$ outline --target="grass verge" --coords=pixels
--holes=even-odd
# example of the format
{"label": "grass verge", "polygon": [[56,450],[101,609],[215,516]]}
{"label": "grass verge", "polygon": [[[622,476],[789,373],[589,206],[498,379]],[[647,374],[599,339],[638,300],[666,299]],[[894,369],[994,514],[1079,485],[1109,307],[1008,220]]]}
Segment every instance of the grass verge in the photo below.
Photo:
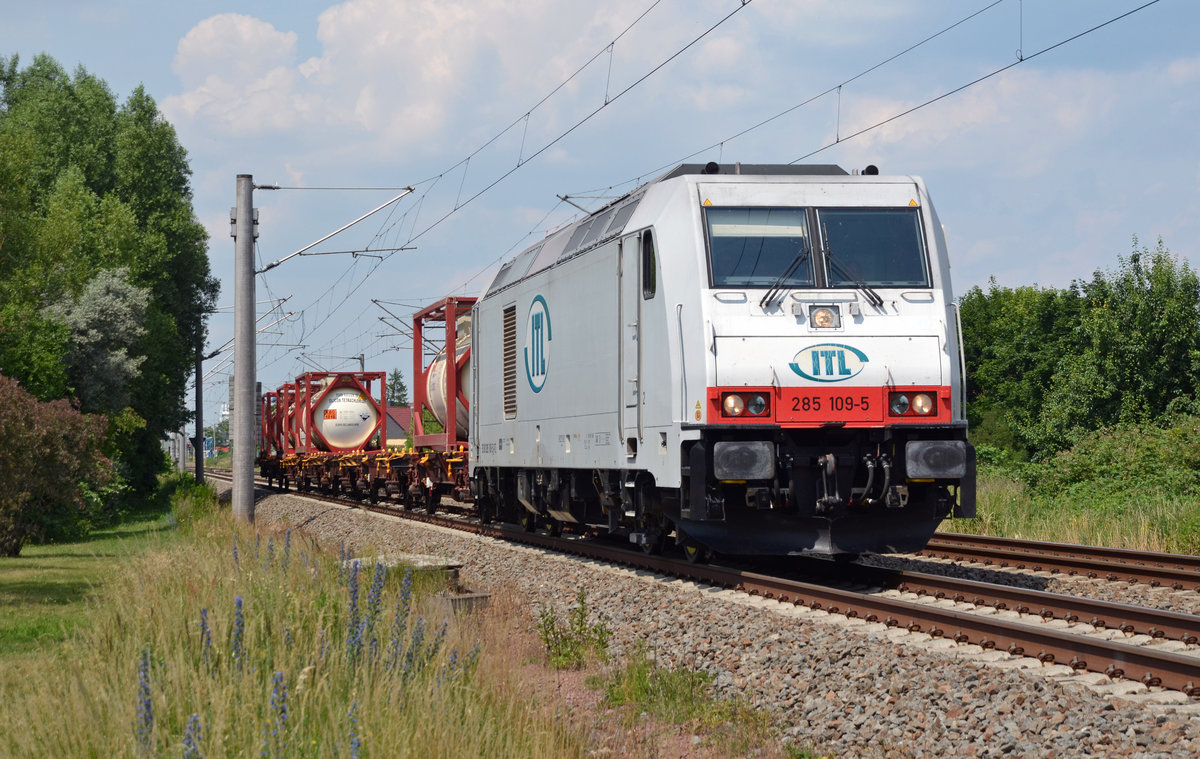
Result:
{"label": "grass verge", "polygon": [[548,719],[538,705],[506,698],[477,623],[442,616],[431,596],[445,579],[341,561],[288,534],[258,535],[192,500],[186,518],[148,531],[139,544],[121,542],[108,549],[104,540],[54,548],[48,560],[38,549],[27,560],[36,564],[30,577],[2,585],[19,592],[22,582],[42,587],[28,592],[48,598],[50,564],[76,552],[90,557],[73,586],[65,581],[57,597],[67,611],[58,638],[34,637],[34,654],[17,646],[6,655],[2,683],[6,697],[0,705],[0,756],[167,756],[360,757],[406,755],[418,756],[581,757],[582,743],[566,726]]}
{"label": "grass verge", "polygon": [[114,580],[113,568],[155,546],[162,546],[175,536],[168,517],[138,521],[95,532],[87,539],[71,543],[25,546],[20,557],[0,559],[0,663],[14,656],[36,653],[43,645],[64,642],[74,631],[87,626],[93,603]]}
{"label": "grass verge", "polygon": [[1193,554],[1200,552],[1200,505],[1194,497],[1169,494],[1157,489],[1117,496],[1108,489],[1098,486],[1094,499],[1081,496],[1049,499],[1036,495],[1022,479],[1004,470],[981,467],[978,485],[977,520],[945,520],[939,529],[946,531],[1153,551]]}

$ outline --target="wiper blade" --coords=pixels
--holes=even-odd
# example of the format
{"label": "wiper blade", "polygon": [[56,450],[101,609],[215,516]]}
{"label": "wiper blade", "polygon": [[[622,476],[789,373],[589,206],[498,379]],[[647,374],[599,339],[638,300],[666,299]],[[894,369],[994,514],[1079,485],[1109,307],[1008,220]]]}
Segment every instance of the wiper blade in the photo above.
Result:
{"label": "wiper blade", "polygon": [[856,288],[862,292],[868,303],[877,308],[882,306],[884,302],[880,295],[853,272],[834,258],[832,249],[828,246],[828,237],[826,233],[825,257],[830,266],[840,277],[853,283]]}
{"label": "wiper blade", "polygon": [[802,238],[801,245],[792,260],[782,273],[778,276],[760,301],[760,307],[765,309],[770,307],[778,296],[782,294],[784,290],[783,283],[794,274],[798,267],[808,259],[809,253],[806,241]]}

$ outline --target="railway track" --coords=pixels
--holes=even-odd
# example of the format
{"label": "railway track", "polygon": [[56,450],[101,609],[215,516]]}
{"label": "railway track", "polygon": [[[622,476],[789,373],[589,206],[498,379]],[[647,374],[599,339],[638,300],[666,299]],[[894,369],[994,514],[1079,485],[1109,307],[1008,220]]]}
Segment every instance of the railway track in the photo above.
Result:
{"label": "railway track", "polygon": [[1114,582],[1145,583],[1153,587],[1168,587],[1178,590],[1200,590],[1200,557],[1036,541],[938,532],[919,556],[978,563],[990,567],[1011,568],[1027,571],[1041,571],[1106,580]]}
{"label": "railway track", "polygon": [[[856,618],[888,628],[899,628],[929,636],[1035,658],[1045,664],[1057,664],[1179,691],[1200,699],[1200,616],[911,571],[815,561],[781,572],[774,566],[770,574],[744,567],[695,564],[667,556],[652,556],[609,541],[559,537],[501,524],[482,524],[476,520],[360,503],[361,508],[650,571],[720,587],[732,588],[763,598]],[[1135,552],[1123,552],[1121,567],[1160,567],[1150,556],[1139,562]],[[1133,575],[1110,570],[1094,576],[1115,581]],[[1011,561],[1014,568],[1036,571],[1034,562],[1022,559]],[[1070,562],[1069,546],[1055,545],[1061,559]],[[302,495],[343,503],[336,499],[308,493]],[[993,564],[1010,560],[992,557]],[[940,546],[929,553],[940,556]]]}

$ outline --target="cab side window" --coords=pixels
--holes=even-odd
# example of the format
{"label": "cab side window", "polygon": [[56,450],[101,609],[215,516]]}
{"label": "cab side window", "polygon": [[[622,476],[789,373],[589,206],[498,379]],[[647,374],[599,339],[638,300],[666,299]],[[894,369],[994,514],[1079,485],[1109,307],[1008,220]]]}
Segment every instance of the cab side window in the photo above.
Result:
{"label": "cab side window", "polygon": [[651,299],[655,296],[657,287],[656,274],[656,258],[653,235],[651,230],[647,230],[642,233],[641,242],[642,268],[642,289],[643,299]]}

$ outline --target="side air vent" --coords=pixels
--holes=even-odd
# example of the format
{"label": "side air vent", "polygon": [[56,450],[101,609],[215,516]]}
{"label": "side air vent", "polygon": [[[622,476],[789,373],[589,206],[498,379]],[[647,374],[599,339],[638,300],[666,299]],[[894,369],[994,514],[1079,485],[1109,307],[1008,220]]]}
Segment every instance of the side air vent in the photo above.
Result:
{"label": "side air vent", "polygon": [[516,324],[516,305],[504,308],[503,315],[503,409],[505,419],[516,419],[517,409]]}

